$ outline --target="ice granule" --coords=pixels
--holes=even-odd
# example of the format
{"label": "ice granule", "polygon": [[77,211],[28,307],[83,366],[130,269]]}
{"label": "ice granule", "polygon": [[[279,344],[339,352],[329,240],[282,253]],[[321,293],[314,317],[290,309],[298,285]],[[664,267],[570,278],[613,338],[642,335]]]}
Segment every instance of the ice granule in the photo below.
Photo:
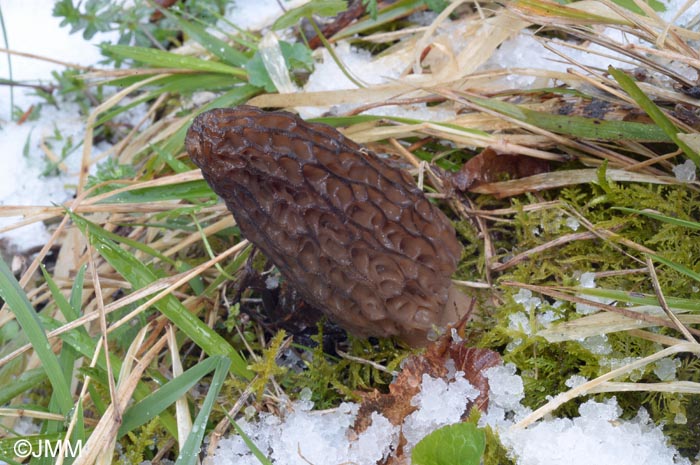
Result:
{"label": "ice granule", "polygon": [[532,292],[527,289],[520,289],[518,293],[513,296],[514,301],[517,303],[522,304],[526,311],[529,312],[537,308],[541,305],[542,301],[539,297],[532,297]]}
{"label": "ice granule", "polygon": [[[589,272],[583,272],[579,278],[580,286],[584,288],[596,288],[595,279],[595,273]],[[575,303],[576,312],[582,315],[588,315],[599,311],[599,308],[595,307],[595,306],[583,303]],[[608,305],[614,302],[614,300],[609,298],[586,295],[576,295],[578,296],[594,302],[597,302]]]}
{"label": "ice granule", "polygon": [[565,381],[565,385],[570,388],[574,388],[579,386],[587,382],[589,380],[588,379],[582,376],[578,375],[573,375]]}
{"label": "ice granule", "polygon": [[351,443],[348,457],[346,462],[353,463],[377,463],[389,455],[398,443],[399,435],[399,429],[393,425],[386,417],[377,412],[373,412],[371,416],[372,423],[367,429],[358,436],[357,440]]}
{"label": "ice granule", "polygon": [[[619,358],[611,357],[607,357],[600,360],[600,367],[604,369],[608,369],[610,371],[621,368],[634,362],[639,359],[636,357],[627,357]],[[639,380],[644,373],[644,368],[638,368],[626,374],[629,378],[630,381],[635,382]]]}
{"label": "ice granule", "polygon": [[273,275],[271,275],[266,278],[265,283],[267,289],[270,290],[277,289],[279,286],[279,276]]}
{"label": "ice granule", "polygon": [[404,419],[402,427],[402,432],[407,441],[407,446],[404,450],[406,453],[425,436],[439,427],[459,422],[461,417],[465,410],[469,401],[474,400],[479,395],[479,391],[470,384],[463,376],[464,372],[457,372],[452,383],[440,378],[433,378],[426,374],[422,376],[421,391],[412,398],[411,404],[419,408]]}
{"label": "ice granule", "polygon": [[538,323],[542,325],[543,327],[547,327],[551,325],[555,321],[560,320],[561,316],[555,312],[551,310],[546,311],[538,314],[537,319]]}
{"label": "ice granule", "polygon": [[608,341],[608,336],[604,334],[596,335],[584,338],[580,341],[581,345],[590,351],[591,353],[599,355],[607,355],[612,353],[612,348]]}
{"label": "ice granule", "polygon": [[688,183],[696,181],[696,166],[692,160],[688,159],[683,163],[679,165],[674,166],[672,170],[675,176],[678,181]]}
{"label": "ice granule", "polygon": [[595,282],[595,273],[589,272],[585,272],[583,273],[582,273],[579,279],[580,285],[581,287],[588,288],[594,288],[596,287]]}
{"label": "ice granule", "polygon": [[509,323],[508,327],[511,329],[522,331],[529,335],[531,333],[531,329],[530,325],[529,318],[524,312],[519,312],[509,315]]}
{"label": "ice granule", "polygon": [[673,381],[676,377],[676,373],[677,363],[675,359],[669,358],[663,358],[655,363],[654,369],[653,371],[656,375],[661,381]]}
{"label": "ice granule", "polygon": [[580,228],[580,224],[579,220],[573,217],[568,217],[566,220],[566,224],[571,230],[576,231]]}
{"label": "ice granule", "polygon": [[501,429],[499,433],[503,444],[512,451],[517,460],[518,465],[538,465],[566,463],[568,465],[587,465],[591,463],[598,465],[691,465],[688,460],[680,457],[675,449],[666,445],[666,441],[661,430],[641,417],[631,421],[619,420],[621,409],[617,404],[616,398],[600,403],[590,400],[579,407],[580,416],[573,419],[554,419],[541,421],[525,429]]}
{"label": "ice granule", "polygon": [[302,401],[310,401],[312,397],[313,393],[310,388],[306,387],[300,391],[299,395],[299,399]]}
{"label": "ice granule", "polygon": [[[262,414],[259,422],[240,421],[239,426],[258,448],[276,464],[291,465],[314,463],[324,463],[337,464],[349,461],[359,464],[373,465],[384,458],[398,442],[398,429],[392,426],[387,419],[377,412],[373,413],[370,427],[351,441],[352,436],[350,428],[354,422],[359,408],[359,404],[343,403],[336,409],[325,411],[307,411],[296,402],[288,414],[283,420],[271,414]],[[232,436],[221,441],[211,463],[222,464],[259,464],[240,436]]]}
{"label": "ice granule", "polygon": [[524,397],[524,385],[521,377],[516,375],[516,368],[514,364],[510,363],[503,366],[496,366],[488,369],[484,373],[489,382],[489,402],[507,410],[516,410],[520,407],[520,402]]}

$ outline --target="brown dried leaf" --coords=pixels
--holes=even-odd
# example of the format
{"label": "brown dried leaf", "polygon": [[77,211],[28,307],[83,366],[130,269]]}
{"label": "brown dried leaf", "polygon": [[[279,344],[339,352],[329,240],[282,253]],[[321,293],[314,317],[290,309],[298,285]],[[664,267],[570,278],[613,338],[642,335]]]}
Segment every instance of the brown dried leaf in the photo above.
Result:
{"label": "brown dried leaf", "polygon": [[488,398],[489,386],[488,379],[484,376],[484,372],[490,368],[501,364],[502,360],[500,356],[497,352],[487,349],[471,347],[461,344],[456,343],[451,345],[449,352],[452,359],[454,360],[457,370],[465,373],[464,377],[476,388],[481,392],[472,405],[485,412],[488,407]]}
{"label": "brown dried leaf", "polygon": [[467,191],[480,185],[498,181],[521,178],[547,172],[549,171],[549,165],[547,161],[526,156],[501,154],[490,148],[486,148],[482,152],[465,163],[460,170],[452,176],[452,183],[459,191]]}
{"label": "brown dried leaf", "polygon": [[484,412],[488,405],[488,382],[482,372],[501,363],[501,359],[498,353],[487,349],[469,347],[462,343],[453,343],[449,331],[437,341],[429,346],[425,354],[408,358],[396,379],[389,387],[389,393],[383,394],[376,391],[365,395],[353,429],[358,433],[364,431],[371,423],[371,414],[376,411],[382,414],[394,425],[400,425],[415,409],[410,400],[420,391],[423,374],[427,374],[434,378],[445,378],[448,373],[446,363],[451,357],[458,371],[463,371],[467,380],[481,392],[473,403],[465,404],[465,413],[474,405]]}

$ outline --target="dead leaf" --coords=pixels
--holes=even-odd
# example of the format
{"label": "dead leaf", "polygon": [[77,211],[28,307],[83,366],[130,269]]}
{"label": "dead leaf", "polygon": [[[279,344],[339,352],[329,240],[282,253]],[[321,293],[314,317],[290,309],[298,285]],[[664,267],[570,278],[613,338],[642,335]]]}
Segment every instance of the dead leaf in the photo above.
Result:
{"label": "dead leaf", "polygon": [[453,174],[451,180],[454,187],[461,191],[466,191],[483,184],[521,178],[543,173],[550,171],[548,161],[520,155],[499,154],[491,148],[487,148],[465,163],[458,173]]}

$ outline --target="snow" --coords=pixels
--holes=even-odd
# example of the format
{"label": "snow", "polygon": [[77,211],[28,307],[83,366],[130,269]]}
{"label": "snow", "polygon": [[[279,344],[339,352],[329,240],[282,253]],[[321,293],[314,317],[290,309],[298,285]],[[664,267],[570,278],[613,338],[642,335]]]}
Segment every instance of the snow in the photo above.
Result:
{"label": "snow", "polygon": [[690,183],[696,181],[696,165],[692,160],[688,159],[684,163],[674,166],[672,170],[677,180],[681,182]]}
{"label": "snow", "polygon": [[[309,463],[321,463],[336,464],[348,462],[371,465],[385,457],[398,442],[398,430],[381,414],[374,412],[371,417],[372,422],[369,428],[355,438],[351,438],[350,428],[356,417],[359,405],[345,402],[335,409],[323,411],[311,411],[313,403],[307,400],[293,402],[283,418],[268,414],[262,414],[258,422],[239,421],[239,425],[244,432],[273,463],[293,465],[305,465]],[[240,436],[234,435],[220,441],[216,455],[212,458],[211,463],[226,465],[251,465],[259,463]]]}
{"label": "snow", "polygon": [[[243,1],[239,0],[233,4],[229,5],[224,17],[226,21],[234,24],[239,28],[245,30],[257,31],[272,25],[277,18],[283,13],[283,9],[288,10],[301,6],[311,0],[290,0],[286,1],[274,0],[265,0]],[[236,30],[230,27],[226,27],[225,22],[219,24],[224,31],[232,32]]]}
{"label": "snow", "polygon": [[[93,65],[102,58],[96,44],[118,38],[117,34],[104,33],[98,34],[88,43],[78,34],[70,35],[68,29],[59,27],[61,19],[51,16],[55,0],[0,0],[9,47],[13,51],[33,54],[69,63],[86,66]],[[50,83],[52,71],[63,71],[65,67],[51,62],[14,55],[11,56],[13,80],[34,83]],[[10,120],[10,87],[3,85],[0,89],[0,120]],[[15,88],[15,104],[25,109],[32,103],[39,100],[20,88]],[[0,56],[0,77],[9,79],[9,75],[6,55]]]}
{"label": "snow", "polygon": [[[596,288],[595,279],[595,273],[591,272],[583,272],[579,279],[580,287],[592,289]],[[575,307],[578,314],[585,315],[592,314],[598,312],[600,309],[592,305],[576,302]],[[578,297],[581,297],[593,302],[596,302],[608,305],[613,303],[615,299],[583,294],[579,294]]]}
{"label": "snow", "polygon": [[407,441],[403,451],[407,454],[425,436],[439,427],[459,422],[468,401],[476,399],[480,392],[470,384],[463,376],[464,372],[456,372],[454,380],[448,382],[442,379],[435,379],[424,373],[422,380],[421,391],[411,400],[411,405],[418,407],[416,411],[407,416],[402,425],[402,431]]}
{"label": "snow", "polygon": [[[679,456],[674,448],[667,445],[662,428],[654,425],[643,408],[633,420],[620,419],[622,411],[614,397],[602,402],[588,400],[579,407],[579,416],[571,419],[548,418],[524,429],[513,426],[531,410],[521,404],[524,394],[523,382],[512,364],[490,368],[486,373],[490,386],[488,411],[482,415],[479,425],[493,427],[518,465],[549,465],[553,464],[586,465],[592,462],[601,465],[690,465],[690,461]],[[282,418],[264,412],[256,422],[238,422],[244,432],[273,463],[290,465],[314,463],[337,464],[345,463],[374,464],[393,450],[398,442],[399,430],[378,412],[372,413],[372,426],[357,436],[351,430],[359,405],[345,402],[335,410],[312,412],[310,401],[296,401]],[[418,409],[404,420],[400,428],[407,440],[404,450],[408,457],[412,447],[426,435],[439,427],[459,422],[466,402],[479,394],[457,371],[455,378],[447,381],[423,375],[420,392],[411,401]],[[223,464],[258,464],[240,436],[234,435],[222,440],[210,463]],[[584,377],[574,376],[567,383],[571,388],[586,381]]]}
{"label": "snow", "polygon": [[565,463],[569,465],[587,465],[591,463],[598,465],[690,465],[690,461],[679,456],[673,448],[668,447],[661,428],[650,423],[648,414],[642,409],[635,419],[628,421],[620,419],[622,411],[614,397],[603,402],[590,400],[581,405],[579,409],[580,416],[572,419],[549,419],[538,423],[527,429],[499,428],[501,441],[517,458],[518,465],[539,465]]}
{"label": "snow", "polygon": [[680,363],[675,360],[671,358],[665,358],[656,362],[653,372],[658,377],[660,381],[671,381],[675,380],[676,376],[676,370]]}
{"label": "snow", "polygon": [[[75,104],[60,103],[60,109],[47,105],[42,106],[39,119],[18,124],[10,121],[10,86],[0,86],[0,147],[4,160],[4,169],[0,171],[0,205],[30,205],[49,206],[63,203],[74,195],[82,150],[82,145],[73,151],[63,161],[64,170],[44,175],[50,164],[45,152],[41,147],[42,141],[51,146],[51,150],[60,157],[69,138],[74,146],[80,144],[84,136],[84,118]],[[90,44],[79,35],[69,35],[67,30],[59,27],[60,19],[51,17],[54,0],[28,0],[24,1],[0,0],[10,49],[76,64],[92,65],[101,57],[95,43],[117,36],[106,34],[97,34]],[[64,66],[45,61],[12,55],[12,76],[14,80],[34,84],[51,82],[51,72],[65,70]],[[37,222],[30,225],[2,233],[0,237],[9,241],[12,248],[22,251],[45,244],[50,236],[43,223]],[[16,87],[14,93],[14,104],[24,111],[42,101],[26,88]],[[0,217],[0,229],[21,221],[22,217]],[[3,55],[0,60],[0,77],[10,79],[7,60]],[[50,140],[55,132],[61,133],[63,141]],[[24,156],[25,145],[28,151]]]}
{"label": "snow", "polygon": [[[340,41],[335,48],[336,54],[345,67],[356,79],[367,85],[387,84],[399,78],[404,70],[412,64],[413,53],[395,53],[374,58],[368,51],[354,48],[346,41]],[[324,48],[316,51],[317,60],[314,71],[310,76],[304,88],[306,92],[326,91],[359,88],[341,70],[332,58],[329,52]],[[429,107],[424,104],[415,104],[398,107],[389,106],[368,110],[363,114],[375,114],[389,116],[399,116],[424,120],[443,121],[456,118],[456,112],[439,107]],[[340,114],[356,108],[358,104],[347,104],[334,107],[298,107],[300,114],[305,118],[317,117],[329,111],[334,114]]]}

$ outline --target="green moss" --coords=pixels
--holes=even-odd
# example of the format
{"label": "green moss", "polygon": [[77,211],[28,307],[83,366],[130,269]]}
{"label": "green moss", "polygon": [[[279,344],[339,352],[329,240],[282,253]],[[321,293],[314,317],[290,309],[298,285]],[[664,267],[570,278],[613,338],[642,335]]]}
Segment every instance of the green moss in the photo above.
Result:
{"label": "green moss", "polygon": [[129,432],[122,441],[124,448],[123,456],[114,458],[119,463],[124,463],[137,464],[153,458],[156,452],[166,445],[169,435],[157,418],[138,428],[138,432]]}
{"label": "green moss", "polygon": [[[568,242],[534,254],[496,277],[499,282],[512,281],[541,286],[578,286],[581,273],[639,269],[645,267],[643,253],[627,244],[634,243],[653,250],[660,255],[696,271],[700,270],[700,232],[637,215],[631,215],[614,209],[620,207],[640,209],[649,208],[671,217],[696,221],[700,210],[700,195],[686,186],[603,183],[577,186],[543,194],[539,197],[525,196],[510,200],[519,213],[500,222],[489,222],[489,232],[500,261],[504,262],[516,255],[574,232],[565,221],[576,212],[597,228],[615,232],[621,238],[581,240]],[[559,322],[580,318],[572,303],[555,303],[554,299],[533,293],[542,300],[537,308],[527,308],[513,299],[520,289],[500,286],[497,304],[482,309],[484,316],[472,325],[479,336],[478,345],[500,350],[505,361],[516,364],[524,381],[526,405],[535,409],[546,403],[549,397],[570,389],[565,383],[573,374],[593,379],[624,363],[657,352],[662,346],[624,332],[606,334],[609,353],[594,353],[578,341],[551,343],[535,335],[543,326],[541,319],[545,312],[559,317]],[[697,413],[697,396],[663,393],[615,393],[625,418],[633,418],[642,406],[646,407],[655,423],[664,425],[671,442],[690,456],[696,455],[700,417]],[[657,266],[659,281],[666,297],[697,298],[699,283],[665,266]],[[596,287],[633,292],[654,293],[648,275],[643,272],[612,275],[596,278]],[[653,372],[654,366],[649,366],[615,380],[652,383],[660,382]],[[700,364],[685,361],[677,374],[678,380],[697,380],[700,375]],[[578,405],[591,397],[584,397],[564,404],[555,414],[563,416],[577,416]],[[521,206],[557,199],[564,207],[525,212]],[[477,198],[480,208],[502,208],[508,206],[487,198]],[[679,332],[666,328],[653,328],[655,332],[679,337]],[[597,399],[612,396],[600,394]],[[576,232],[586,231],[582,226]]]}
{"label": "green moss", "polygon": [[349,337],[348,355],[356,359],[366,360],[385,367],[388,372],[379,369],[369,364],[332,356],[323,352],[322,342],[323,334],[320,326],[319,333],[311,338],[319,344],[312,348],[307,348],[307,370],[300,372],[289,371],[279,382],[288,394],[295,395],[305,388],[311,389],[312,399],[317,409],[329,408],[347,400],[360,401],[359,392],[379,388],[387,388],[392,379],[390,372],[399,370],[399,364],[411,351],[398,348],[391,339],[381,339],[373,342],[364,338]]}

